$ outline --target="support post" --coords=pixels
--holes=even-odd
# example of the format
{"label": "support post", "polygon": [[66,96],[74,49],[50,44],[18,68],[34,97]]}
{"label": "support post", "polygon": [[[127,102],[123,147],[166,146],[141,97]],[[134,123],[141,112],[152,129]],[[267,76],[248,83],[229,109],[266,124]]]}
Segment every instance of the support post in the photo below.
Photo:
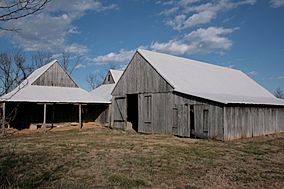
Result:
{"label": "support post", "polygon": [[54,116],[55,104],[53,104],[52,107],[52,123],[51,128],[55,127],[54,126]]}
{"label": "support post", "polygon": [[82,111],[81,104],[79,104],[79,128],[81,129],[83,127],[82,118]]}
{"label": "support post", "polygon": [[43,126],[45,129],[46,125],[46,109],[47,105],[45,104],[44,103],[44,108],[43,115],[44,113],[43,118]]}
{"label": "support post", "polygon": [[5,101],[2,105],[2,129],[5,129],[6,115],[6,105]]}

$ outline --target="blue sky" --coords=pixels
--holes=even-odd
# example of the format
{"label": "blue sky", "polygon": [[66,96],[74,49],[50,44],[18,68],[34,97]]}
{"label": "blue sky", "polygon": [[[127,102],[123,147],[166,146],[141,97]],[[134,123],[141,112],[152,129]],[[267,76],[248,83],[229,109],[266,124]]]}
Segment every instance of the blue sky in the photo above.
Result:
{"label": "blue sky", "polygon": [[51,2],[43,12],[35,16],[5,23],[4,26],[11,26],[22,29],[18,32],[10,32],[0,31],[0,50],[5,51],[15,48],[19,48],[27,54],[37,51],[49,51],[55,56],[64,51],[82,56],[80,64],[72,75],[81,87],[88,89],[86,78],[88,74],[98,72],[105,74],[109,67],[114,66],[119,69],[124,68],[137,48],[142,48],[194,59],[228,67],[232,67],[243,71],[267,89],[273,92],[277,87],[284,88],[284,0],[272,0],[268,1],[252,0],[235,1],[225,0],[208,1],[200,0],[156,0],[130,0],[116,1],[106,0],[102,1],[88,0],[61,0]]}

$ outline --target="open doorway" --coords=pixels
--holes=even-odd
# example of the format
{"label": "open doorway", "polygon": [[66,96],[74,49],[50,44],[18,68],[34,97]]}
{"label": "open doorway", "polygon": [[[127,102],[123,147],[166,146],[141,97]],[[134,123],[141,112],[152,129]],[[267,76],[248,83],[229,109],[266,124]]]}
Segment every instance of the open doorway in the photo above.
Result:
{"label": "open doorway", "polygon": [[132,127],[137,133],[138,131],[138,94],[129,94],[131,95],[127,95],[127,121],[132,123]]}
{"label": "open doorway", "polygon": [[192,105],[190,105],[190,135],[192,138],[195,134],[195,127],[194,112],[194,106]]}

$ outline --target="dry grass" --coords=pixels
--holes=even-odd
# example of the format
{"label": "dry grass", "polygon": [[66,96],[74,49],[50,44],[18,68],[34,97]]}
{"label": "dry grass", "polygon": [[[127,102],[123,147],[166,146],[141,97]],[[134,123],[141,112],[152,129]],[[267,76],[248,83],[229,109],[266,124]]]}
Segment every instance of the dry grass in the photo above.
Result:
{"label": "dry grass", "polygon": [[215,141],[188,139],[165,135],[145,135],[129,131],[113,130],[97,126],[93,128],[88,128],[81,131],[77,129],[43,133],[37,132],[30,134],[15,134],[0,140],[0,188],[189,188],[280,188],[284,186],[284,135],[272,136],[226,143]]}

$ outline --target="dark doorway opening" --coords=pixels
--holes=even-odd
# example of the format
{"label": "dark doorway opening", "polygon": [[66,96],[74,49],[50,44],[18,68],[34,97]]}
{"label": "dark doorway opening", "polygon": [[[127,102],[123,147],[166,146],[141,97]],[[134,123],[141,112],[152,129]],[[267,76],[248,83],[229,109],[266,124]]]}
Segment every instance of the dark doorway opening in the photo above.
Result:
{"label": "dark doorway opening", "polygon": [[192,105],[190,105],[190,136],[192,136],[190,137],[195,136],[195,127],[194,112],[194,106]]}
{"label": "dark doorway opening", "polygon": [[132,123],[132,127],[137,133],[138,131],[138,94],[129,94],[131,95],[127,95],[127,121]]}

